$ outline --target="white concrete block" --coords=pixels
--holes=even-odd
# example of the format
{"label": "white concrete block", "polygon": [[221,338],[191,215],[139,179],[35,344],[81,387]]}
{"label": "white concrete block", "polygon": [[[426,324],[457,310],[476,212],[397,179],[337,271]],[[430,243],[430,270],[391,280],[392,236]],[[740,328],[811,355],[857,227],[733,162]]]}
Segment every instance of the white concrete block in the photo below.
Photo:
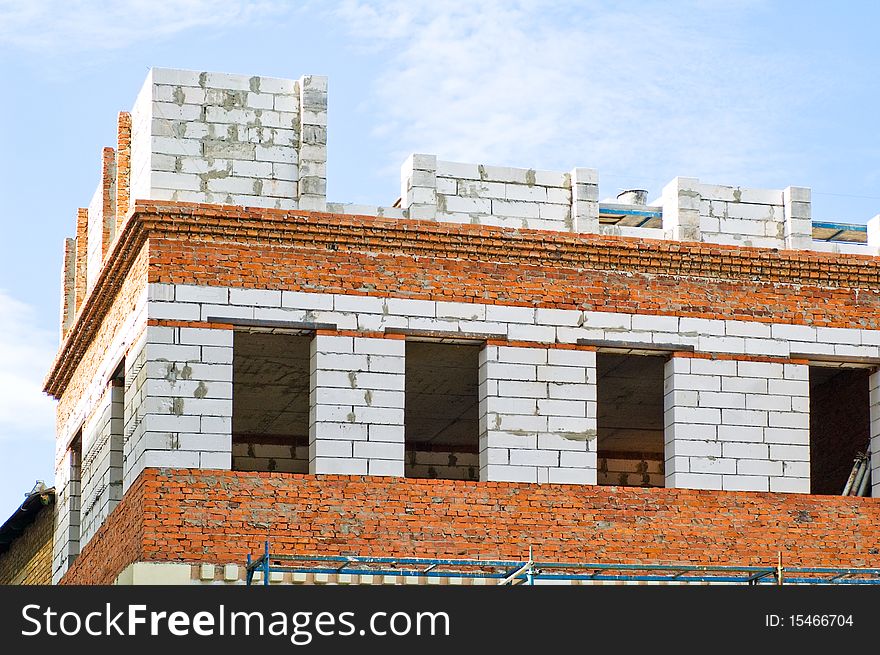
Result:
{"label": "white concrete block", "polygon": [[795,397],[809,397],[809,383],[802,381],[771,379],[768,382],[768,393],[773,394],[785,395]]}
{"label": "white concrete block", "polygon": [[764,460],[778,458],[770,456],[771,449],[768,445],[761,443],[724,442],[720,444],[722,448],[721,455],[726,458],[737,459]]}
{"label": "white concrete block", "polygon": [[180,328],[179,339],[180,344],[187,345],[214,346],[219,346],[232,347],[233,341],[234,331],[229,329],[197,328],[190,328],[185,327]]}
{"label": "white concrete block", "polygon": [[546,383],[531,382],[509,381],[503,380],[498,382],[498,394],[502,396],[512,397],[533,398],[541,399],[547,397],[548,391]]}
{"label": "white concrete block", "polygon": [[746,396],[740,393],[718,392],[700,391],[698,406],[703,407],[710,407],[736,409],[745,409]]}
{"label": "white concrete block", "polygon": [[675,316],[649,315],[651,316],[635,315],[631,317],[633,330],[672,332],[678,332],[679,328],[679,318]]}
{"label": "white concrete block", "polygon": [[341,458],[321,457],[310,461],[310,473],[317,474],[365,475],[368,471],[367,460],[348,458]]}
{"label": "white concrete block", "polygon": [[231,452],[199,452],[199,468],[203,469],[226,470],[231,470],[232,466],[231,459]]}
{"label": "white concrete block", "polygon": [[718,474],[675,473],[667,476],[666,486],[672,488],[705,489],[710,489],[720,490],[722,483],[722,476]]}
{"label": "white concrete block", "polygon": [[500,362],[531,364],[541,365],[546,364],[548,357],[548,350],[544,348],[513,347],[511,346],[500,346],[493,350],[486,348],[481,351],[481,362],[486,361],[484,358],[489,356],[491,352],[495,353],[494,357]]}
{"label": "white concrete block", "polygon": [[518,466],[500,465],[492,464],[481,468],[480,480],[491,481],[516,482],[537,483],[537,471],[535,467],[531,466]]}
{"label": "white concrete block", "polygon": [[803,478],[809,478],[810,474],[810,463],[807,461],[785,461],[783,464],[784,477]]}
{"label": "white concrete block", "polygon": [[539,414],[561,417],[564,416],[586,418],[586,402],[577,400],[537,399],[537,405]]}
{"label": "white concrete block", "polygon": [[358,354],[379,355],[396,356],[403,357],[405,352],[405,339],[359,338],[355,338],[353,344],[353,351]]}
{"label": "white concrete block", "polygon": [[768,491],[770,479],[763,475],[722,475],[722,489],[732,491]]}
{"label": "white concrete block", "polygon": [[548,385],[548,392],[547,397],[554,399],[567,399],[572,400],[595,401],[597,392],[595,383],[560,383],[550,382]]}
{"label": "white concrete block", "polygon": [[771,324],[751,322],[728,320],[725,327],[727,335],[732,336],[767,338],[771,338]]}
{"label": "white concrete block", "polygon": [[782,444],[803,445],[809,443],[809,430],[805,429],[768,427],[764,431],[764,441],[769,444]]}
{"label": "white concrete block", "polygon": [[231,288],[229,291],[229,303],[235,305],[253,305],[265,307],[281,307],[281,290],[275,290]]}
{"label": "white concrete block", "polygon": [[509,324],[508,331],[508,338],[514,341],[532,341],[546,343],[554,343],[556,338],[556,332],[554,328],[550,326],[515,324]]}
{"label": "white concrete block", "polygon": [[579,325],[583,317],[583,312],[576,310],[567,310],[547,308],[536,308],[535,320],[538,325],[569,326],[575,327]]}
{"label": "white concrete block", "polygon": [[568,366],[554,365],[546,366],[540,365],[536,367],[537,378],[532,378],[541,381],[571,383],[587,383],[586,368],[577,366]]}
{"label": "white concrete block", "polygon": [[432,301],[397,298],[387,298],[385,304],[388,312],[394,314],[400,314],[410,316],[435,317],[436,313],[436,304]]}
{"label": "white concrete block", "polygon": [[595,461],[593,464],[582,467],[570,467],[550,468],[547,472],[547,480],[549,483],[566,484],[596,484],[596,474]]}
{"label": "white concrete block", "polygon": [[689,458],[690,472],[695,473],[724,474],[736,474],[736,460],[731,460],[722,458],[702,457],[693,456]]}
{"label": "white concrete block", "polygon": [[722,443],[711,441],[699,441],[676,438],[666,447],[666,457],[707,457],[720,458],[722,455]]}
{"label": "white concrete block", "polygon": [[530,307],[523,307],[500,305],[486,305],[486,321],[493,321],[510,323],[535,324],[535,309]]}
{"label": "white concrete block", "polygon": [[667,416],[666,418],[667,424],[670,420],[679,423],[701,423],[713,425],[721,422],[721,416],[722,410],[713,408],[696,408],[676,406],[666,412]]}
{"label": "white concrete block", "polygon": [[809,414],[804,412],[778,411],[768,411],[769,427],[799,428],[809,429]]}
{"label": "white concrete block", "polygon": [[[352,337],[331,335],[316,335],[312,343],[312,353],[318,352],[319,357],[336,353],[350,354],[354,352],[354,340]],[[358,342],[369,341],[375,341],[358,339]]]}
{"label": "white concrete block", "polygon": [[817,341],[829,343],[840,344],[861,345],[861,330],[857,329],[843,328],[832,328],[820,327],[816,329],[817,337]]}
{"label": "white concrete block", "polygon": [[767,412],[752,410],[728,409],[721,409],[723,425],[738,426],[766,426],[768,421]]}
{"label": "white concrete block", "polygon": [[800,493],[810,493],[810,482],[809,478],[770,478],[770,492]]}
{"label": "white concrete block", "polygon": [[194,303],[149,301],[148,306],[148,318],[159,319],[189,321],[199,321],[201,314],[199,305]]}
{"label": "white concrete block", "polygon": [[722,425],[718,425],[717,430],[718,439],[723,441],[736,442],[761,443],[764,441],[764,432],[766,428],[758,426]]}
{"label": "white concrete block", "polygon": [[628,330],[632,329],[632,315],[610,312],[584,312],[584,327],[601,328],[608,330]]}
{"label": "white concrete block", "polygon": [[439,302],[435,302],[437,318],[456,318],[467,319],[475,321],[481,321],[485,319],[486,313],[486,306],[481,304],[471,303]]}
{"label": "white concrete block", "polygon": [[736,473],[741,475],[764,476],[781,476],[783,473],[783,463],[780,461],[772,461],[765,459],[761,460],[747,459],[737,459]]}
{"label": "white concrete block", "polygon": [[809,462],[810,451],[808,445],[783,445],[771,444],[769,447],[769,459],[791,462],[797,461]]}
{"label": "white concrete block", "polygon": [[789,412],[792,410],[792,398],[788,396],[774,395],[763,395],[758,393],[746,395],[746,408],[752,410],[767,410]]}

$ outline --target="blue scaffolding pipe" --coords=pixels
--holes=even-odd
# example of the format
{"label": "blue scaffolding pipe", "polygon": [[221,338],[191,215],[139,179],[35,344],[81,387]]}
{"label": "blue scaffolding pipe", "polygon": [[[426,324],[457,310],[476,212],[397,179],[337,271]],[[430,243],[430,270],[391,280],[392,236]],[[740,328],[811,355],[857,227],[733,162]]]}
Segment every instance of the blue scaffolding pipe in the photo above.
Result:
{"label": "blue scaffolding pipe", "polygon": [[634,216],[645,217],[646,219],[657,218],[662,218],[662,210],[658,209],[640,209],[626,208],[615,206],[604,206],[600,204],[599,215],[612,216]]}
{"label": "blue scaffolding pipe", "polygon": [[848,224],[832,222],[812,221],[812,227],[820,229],[832,229],[838,232],[844,232],[848,231],[857,232],[867,232],[867,225],[863,224]]}
{"label": "blue scaffolding pipe", "polygon": [[262,572],[262,585],[268,585],[271,573],[376,575],[410,577],[483,579],[531,584],[542,581],[676,582],[701,583],[735,583],[752,585],[781,584],[871,585],[880,584],[880,568],[793,567],[789,568],[758,566],[655,564],[612,564],[606,563],[464,559],[395,557],[296,555],[271,555],[266,541],[263,553],[255,559],[247,555],[246,583],[251,586],[256,572]]}
{"label": "blue scaffolding pipe", "polygon": [[[812,221],[812,227],[814,234],[814,240],[825,242],[841,242],[864,243],[868,227],[864,224],[852,224],[824,221]],[[600,203],[599,208],[600,218],[611,219],[617,218],[617,223],[629,216],[643,218],[639,222],[631,227],[642,228],[655,219],[662,219],[662,208],[653,207],[641,209],[636,206],[628,206],[611,203]],[[815,236],[815,230],[827,230],[832,231],[830,235],[822,237]],[[858,235],[850,238],[844,238],[848,234]]]}

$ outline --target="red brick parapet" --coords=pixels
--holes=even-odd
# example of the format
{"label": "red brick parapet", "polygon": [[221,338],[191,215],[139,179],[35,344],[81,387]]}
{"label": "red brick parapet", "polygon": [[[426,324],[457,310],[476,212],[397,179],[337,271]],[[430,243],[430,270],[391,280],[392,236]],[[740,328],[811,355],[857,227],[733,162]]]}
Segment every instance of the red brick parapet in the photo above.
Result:
{"label": "red brick parapet", "polygon": [[132,562],[245,563],[247,555],[260,553],[267,537],[275,554],[300,554],[520,559],[532,548],[535,559],[574,562],[698,564],[774,566],[780,553],[785,566],[880,567],[880,500],[850,497],[602,486],[425,480],[385,477],[239,472],[183,469],[146,469],[84,550],[65,577],[64,584],[108,584]]}

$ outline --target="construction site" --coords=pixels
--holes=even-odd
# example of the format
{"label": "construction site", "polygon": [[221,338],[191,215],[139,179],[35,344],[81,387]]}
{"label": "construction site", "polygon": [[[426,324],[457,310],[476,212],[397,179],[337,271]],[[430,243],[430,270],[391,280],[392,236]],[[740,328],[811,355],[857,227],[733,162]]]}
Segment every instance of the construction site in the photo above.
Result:
{"label": "construction site", "polygon": [[600,200],[598,170],[582,167],[553,171],[445,161],[432,154],[412,154],[401,166],[399,197],[380,207],[327,201],[328,83],[325,77],[276,78],[153,68],[130,110],[118,115],[118,139],[95,164],[99,183],[86,208],[71,207],[71,237],[64,242],[60,347],[44,385],[57,404],[51,580],[58,584],[333,584],[880,583],[880,355],[880,215],[858,225],[813,221],[810,188],[756,189],[676,177],[654,199],[638,188]]}

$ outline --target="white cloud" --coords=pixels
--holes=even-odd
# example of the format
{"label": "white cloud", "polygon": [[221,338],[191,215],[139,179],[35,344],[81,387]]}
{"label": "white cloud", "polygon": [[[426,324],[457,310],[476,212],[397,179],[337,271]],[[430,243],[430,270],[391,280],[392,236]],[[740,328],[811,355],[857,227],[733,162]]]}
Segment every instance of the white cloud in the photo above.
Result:
{"label": "white cloud", "polygon": [[32,439],[54,440],[54,404],[42,391],[42,380],[52,362],[57,347],[57,336],[52,332],[40,326],[31,307],[15,299],[0,288],[0,441]]}
{"label": "white cloud", "polygon": [[796,95],[798,103],[809,100],[806,88],[792,88],[792,79],[806,87],[806,78],[793,72],[800,65],[775,50],[772,43],[759,50],[747,39],[748,20],[759,20],[760,6],[755,3],[632,3],[516,1],[495,2],[398,0],[387,2],[348,0],[335,10],[360,45],[388,58],[372,99],[379,122],[375,135],[399,147],[384,164],[390,173],[410,151],[433,153],[445,159],[566,170],[575,166],[597,167],[601,179],[628,174],[654,180],[656,188],[676,175],[693,176],[716,182],[748,185],[774,178],[787,156],[774,137]]}
{"label": "white cloud", "polygon": [[278,0],[108,0],[101,2],[94,0],[0,0],[0,45],[8,45],[36,52],[61,51],[68,53],[84,51],[110,50],[167,37],[195,28],[228,28],[234,30],[246,22],[261,19],[287,11],[290,6]]}

